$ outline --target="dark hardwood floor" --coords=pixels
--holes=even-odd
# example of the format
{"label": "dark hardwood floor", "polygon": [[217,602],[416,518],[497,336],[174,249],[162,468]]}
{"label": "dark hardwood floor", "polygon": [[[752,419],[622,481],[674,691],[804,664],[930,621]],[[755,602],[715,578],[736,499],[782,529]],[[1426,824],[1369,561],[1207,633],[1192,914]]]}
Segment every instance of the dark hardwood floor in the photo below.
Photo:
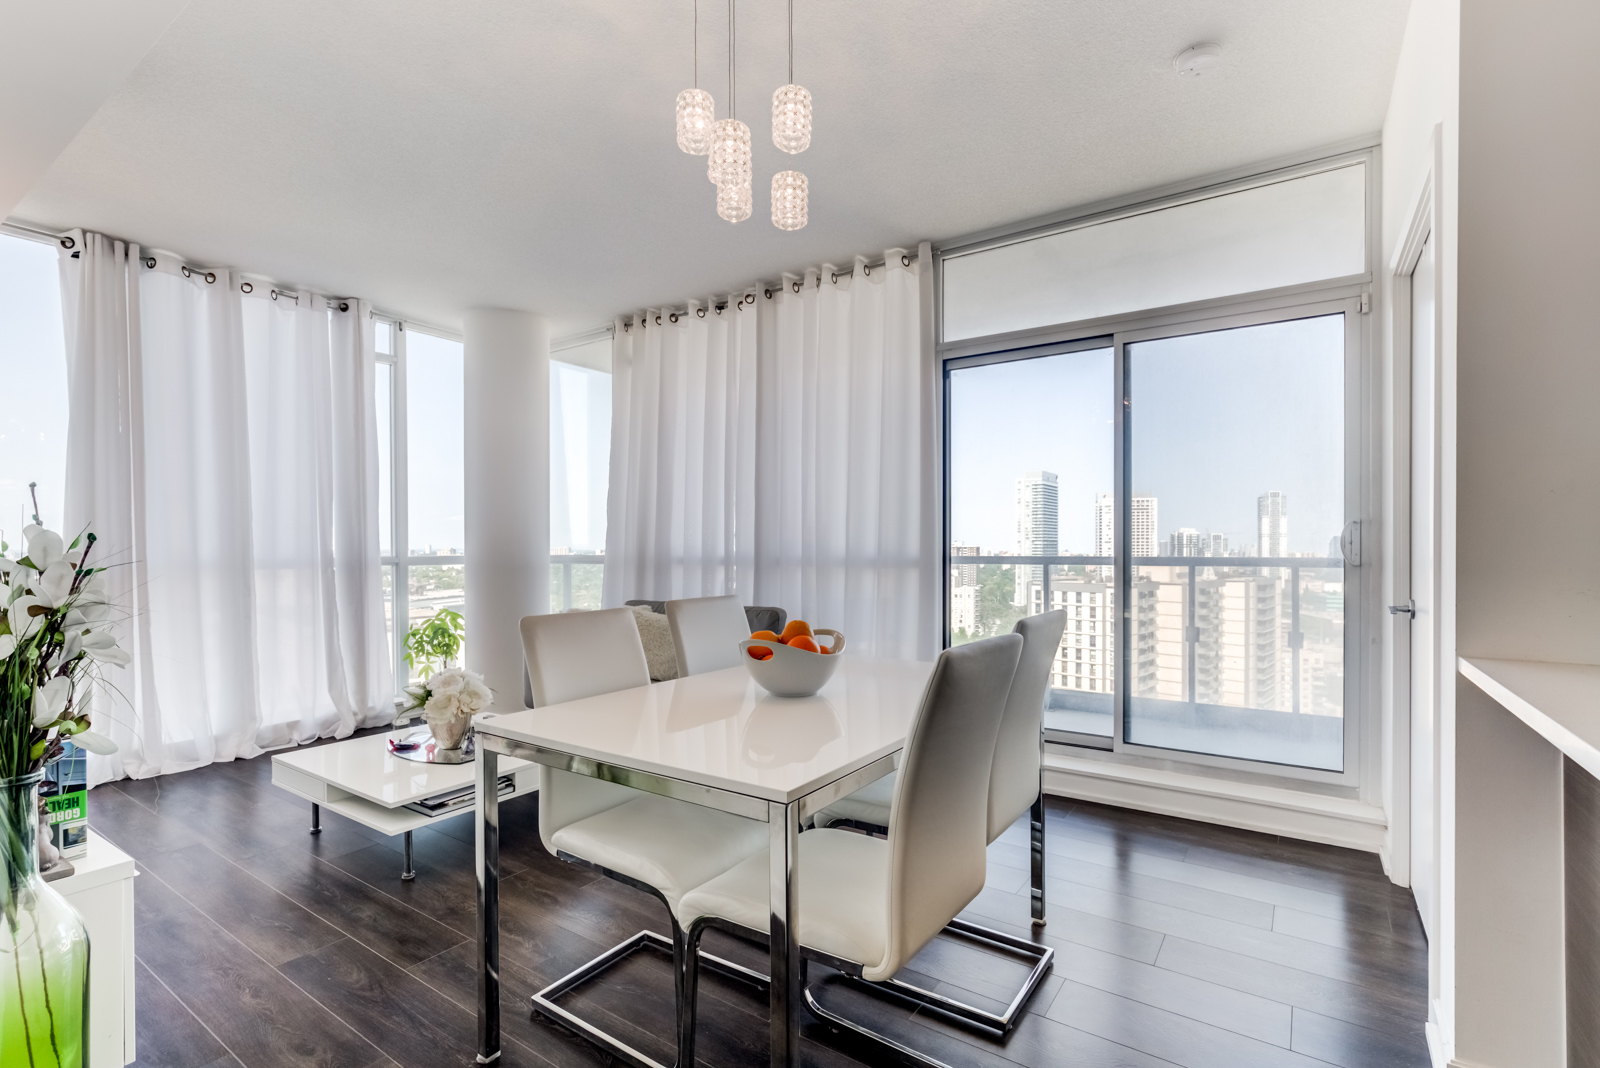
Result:
{"label": "dark hardwood floor", "polygon": [[[1057,949],[1056,964],[1006,1044],[826,981],[822,1000],[954,1065],[1113,1068],[1178,1065],[1200,1068],[1425,1066],[1426,948],[1410,892],[1389,885],[1373,855],[1056,798],[1049,803],[1049,922],[1042,937]],[[135,857],[139,1064],[143,1068],[269,1068],[468,1065],[474,1061],[474,909],[470,817],[461,817],[415,835],[417,881],[402,883],[400,844],[325,811],[321,836],[308,836],[308,806],[271,786],[268,756],[157,779],[106,784],[90,793],[91,826]],[[668,930],[665,910],[649,896],[547,856],[537,838],[535,797],[503,806],[502,952],[507,1065],[599,1066],[606,1062],[591,1047],[527,1012],[527,995],[640,928]],[[574,1009],[668,1062],[673,1018],[667,958],[646,951],[568,998]],[[755,990],[707,975],[701,991],[700,1063],[719,1068],[765,1063],[766,1002]],[[924,980],[976,1002],[1003,1000],[1022,973],[1022,966],[942,937],[912,963]],[[1020,824],[991,848],[988,886],[968,911],[976,921],[1027,934],[1026,833]],[[806,1063],[824,1068],[882,1063],[868,1051],[853,1051],[809,1023]],[[762,966],[760,951],[708,936],[707,949]]]}

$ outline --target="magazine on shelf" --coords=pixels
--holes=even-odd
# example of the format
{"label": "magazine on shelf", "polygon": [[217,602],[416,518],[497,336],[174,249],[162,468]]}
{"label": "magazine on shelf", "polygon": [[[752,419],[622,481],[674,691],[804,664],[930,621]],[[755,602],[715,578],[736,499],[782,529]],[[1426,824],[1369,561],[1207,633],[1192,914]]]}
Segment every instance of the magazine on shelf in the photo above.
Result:
{"label": "magazine on shelf", "polygon": [[[471,784],[459,788],[406,804],[404,808],[429,816],[436,816],[473,806],[475,798],[475,785]],[[515,780],[513,775],[508,774],[499,777],[497,795],[503,797],[515,791]]]}

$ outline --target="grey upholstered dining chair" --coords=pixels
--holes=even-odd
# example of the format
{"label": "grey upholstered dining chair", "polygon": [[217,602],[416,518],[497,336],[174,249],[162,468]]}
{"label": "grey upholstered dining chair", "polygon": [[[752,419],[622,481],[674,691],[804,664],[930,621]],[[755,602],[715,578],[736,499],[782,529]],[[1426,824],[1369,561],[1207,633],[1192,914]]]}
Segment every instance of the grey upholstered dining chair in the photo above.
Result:
{"label": "grey upholstered dining chair", "polygon": [[664,606],[675,646],[680,677],[740,665],[743,655],[739,643],[750,637],[746,613],[738,598],[730,595],[665,601]]}
{"label": "grey upholstered dining chair", "polygon": [[[671,949],[677,978],[675,993],[681,1015],[686,937],[674,918],[682,893],[716,876],[767,845],[767,824],[552,767],[540,766],[539,831],[545,848],[561,859],[587,866],[663,900],[672,919]],[[651,683],[632,608],[524,617],[521,628],[535,709]],[[593,977],[641,946],[664,940],[642,931],[533,996],[534,1009],[573,1027],[588,1038],[633,1062],[638,1053],[607,1033],[555,1004],[556,996]]]}
{"label": "grey upholstered dining chair", "polygon": [[[887,839],[834,829],[813,830],[799,835],[797,934],[804,960],[813,960],[874,985],[891,978],[966,907],[984,886],[986,871],[987,810],[990,770],[1003,708],[1024,643],[1013,633],[946,650],[936,663],[908,739],[892,802]],[[678,907],[678,925],[687,930],[686,969],[679,1058],[692,1057],[699,940],[710,926],[758,940],[769,932],[769,857],[764,849],[724,873],[683,895]],[[926,1063],[939,1064],[821,1006],[807,988],[804,1001],[817,1016]]]}
{"label": "grey upholstered dining chair", "polygon": [[[1066,612],[1058,609],[1019,620],[1013,630],[1025,643],[1005,707],[989,776],[987,810],[987,843],[994,842],[1024,814],[1030,815],[1031,916],[1036,927],[1045,925],[1044,845],[1045,833],[1042,781],[1042,712],[1049,685],[1050,672],[1066,625]],[[894,983],[902,992],[937,1005],[981,1025],[1007,1032],[1050,963],[1050,952],[1034,943],[962,920],[953,928],[959,934],[980,938],[1004,952],[1032,957],[1037,961],[1026,984],[1014,995],[1005,1012],[997,1013],[960,1004],[904,982]],[[821,811],[815,820],[819,828],[843,821],[885,832],[889,824],[896,774],[890,774]]]}

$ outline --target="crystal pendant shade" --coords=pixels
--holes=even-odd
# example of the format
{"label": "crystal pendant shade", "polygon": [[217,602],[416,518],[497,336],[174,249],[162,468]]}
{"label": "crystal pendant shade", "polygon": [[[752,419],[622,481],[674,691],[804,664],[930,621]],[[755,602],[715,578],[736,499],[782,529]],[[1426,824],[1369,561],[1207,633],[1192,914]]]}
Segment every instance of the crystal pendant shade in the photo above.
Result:
{"label": "crystal pendant shade", "polygon": [[708,179],[719,186],[734,184],[749,185],[752,175],[752,151],[750,130],[743,122],[732,119],[725,119],[714,123],[708,163]]}
{"label": "crystal pendant shade", "polygon": [[753,190],[749,174],[740,182],[719,185],[717,195],[717,212],[720,217],[732,223],[737,223],[749,218],[753,210]]}
{"label": "crystal pendant shade", "polygon": [[772,139],[776,147],[785,152],[792,154],[800,153],[810,146],[812,127],[812,95],[802,86],[790,84],[781,87],[773,94],[772,117]]}
{"label": "crystal pendant shade", "polygon": [[679,148],[687,154],[706,155],[711,147],[712,131],[715,120],[713,99],[709,93],[697,88],[685,89],[678,95],[676,107],[677,141]]}
{"label": "crystal pendant shade", "polygon": [[805,174],[795,171],[784,171],[774,175],[771,186],[771,216],[773,225],[781,230],[792,231],[805,227],[808,220],[808,183]]}

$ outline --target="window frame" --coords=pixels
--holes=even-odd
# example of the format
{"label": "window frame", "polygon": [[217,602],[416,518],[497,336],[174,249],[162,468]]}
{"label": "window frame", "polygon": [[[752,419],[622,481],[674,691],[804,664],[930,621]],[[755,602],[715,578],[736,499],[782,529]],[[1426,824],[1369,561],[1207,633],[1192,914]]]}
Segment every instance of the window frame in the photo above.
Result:
{"label": "window frame", "polygon": [[[1143,766],[1368,799],[1380,792],[1382,713],[1378,690],[1380,659],[1372,643],[1383,622],[1373,617],[1380,608],[1377,517],[1381,515],[1381,420],[1373,306],[1373,261],[1380,243],[1378,209],[1381,178],[1377,148],[1335,155],[1297,166],[1077,218],[1072,222],[1028,226],[951,246],[948,251],[963,253],[1102,219],[1111,214],[1127,214],[1363,161],[1367,165],[1366,273],[1075,323],[1065,323],[949,342],[942,340],[943,249],[938,250],[933,354],[938,398],[942,510],[941,641],[948,647],[951,635],[951,521],[948,382],[952,370],[1113,345],[1115,398],[1114,483],[1118,497],[1116,521],[1117,663],[1111,737],[1047,729],[1044,741],[1061,751]],[[1360,523],[1360,564],[1345,567],[1344,768],[1337,772],[1125,743],[1125,719],[1128,700],[1131,563],[1128,555],[1131,517],[1127,345],[1137,342],[1329,314],[1345,315],[1345,517]],[[1099,563],[1100,557],[1062,557],[1072,563]]]}

